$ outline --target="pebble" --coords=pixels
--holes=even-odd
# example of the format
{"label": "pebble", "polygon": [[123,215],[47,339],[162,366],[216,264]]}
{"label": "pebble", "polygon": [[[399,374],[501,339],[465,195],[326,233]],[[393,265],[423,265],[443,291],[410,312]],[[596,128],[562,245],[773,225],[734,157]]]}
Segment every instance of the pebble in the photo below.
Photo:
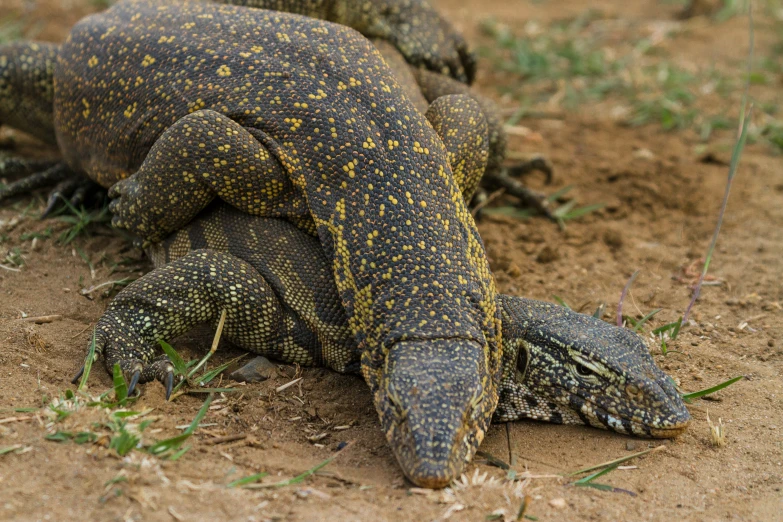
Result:
{"label": "pebble", "polygon": [[566,501],[564,498],[560,497],[552,499],[548,502],[551,507],[558,509],[563,509],[567,506]]}
{"label": "pebble", "polygon": [[259,356],[237,370],[230,374],[230,378],[239,382],[263,382],[276,374],[277,366],[266,358]]}

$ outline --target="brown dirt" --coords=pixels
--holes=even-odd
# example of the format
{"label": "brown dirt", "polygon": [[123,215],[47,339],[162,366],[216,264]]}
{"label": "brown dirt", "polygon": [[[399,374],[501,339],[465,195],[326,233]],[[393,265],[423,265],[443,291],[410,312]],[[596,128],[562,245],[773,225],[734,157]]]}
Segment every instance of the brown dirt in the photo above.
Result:
{"label": "brown dirt", "polygon": [[[457,490],[453,497],[413,490],[404,480],[380,431],[369,394],[360,379],[305,368],[301,383],[277,394],[274,388],[290,380],[294,369],[216,404],[203,422],[217,424],[198,431],[191,450],[175,463],[135,454],[120,459],[103,446],[47,442],[41,414],[4,412],[0,417],[0,448],[18,444],[21,451],[0,455],[0,520],[205,520],[209,519],[360,520],[424,519],[482,520],[499,508],[513,520],[524,494],[531,496],[527,513],[543,520],[783,520],[783,513],[783,344],[783,260],[783,160],[761,144],[747,148],[733,191],[711,273],[724,284],[704,288],[689,325],[671,347],[684,354],[657,355],[657,362],[688,390],[701,389],[740,374],[747,379],[692,407],[692,429],[661,451],[632,463],[639,468],[615,471],[600,480],[633,492],[636,496],[567,486],[555,478],[536,478],[516,486],[488,484]],[[664,308],[652,324],[659,326],[680,317],[691,295],[686,285],[672,277],[706,251],[725,184],[727,167],[699,162],[696,137],[687,132],[667,133],[654,126],[633,129],[617,125],[599,107],[587,107],[560,120],[535,119],[521,122],[542,136],[542,142],[514,138],[511,149],[544,152],[557,168],[555,188],[573,184],[580,202],[607,202],[606,209],[569,224],[565,233],[544,220],[485,219],[480,226],[501,291],[549,300],[556,294],[580,309],[591,310],[604,301],[612,309],[631,272],[642,270],[625,305],[629,314]],[[80,295],[80,288],[148,270],[148,264],[111,276],[109,266],[124,256],[139,256],[111,232],[75,242],[95,266],[95,278],[75,248],[59,246],[54,239],[39,240],[36,250],[20,234],[54,227],[54,238],[63,225],[34,219],[42,201],[27,199],[0,211],[0,233],[9,235],[2,251],[20,246],[26,262],[22,272],[0,271],[0,409],[39,406],[62,394],[82,360],[90,329],[109,302],[96,293],[94,301]],[[563,473],[659,444],[592,429],[521,422],[491,429],[482,449],[508,462],[510,448],[518,470],[540,475]],[[546,22],[579,14],[589,7],[601,9],[606,17],[643,24],[676,19],[677,7],[663,2],[505,2],[501,0],[440,0],[439,4],[473,41],[480,41],[476,21],[489,13],[517,28],[530,19]],[[747,51],[746,21],[736,18],[719,25],[703,19],[662,45],[676,63],[711,61],[737,71]],[[27,16],[28,30],[57,41],[77,18],[99,8],[85,0],[9,1],[8,6]],[[190,423],[204,398],[185,396],[166,404],[160,386],[148,385],[135,409],[154,408],[156,439],[180,433],[173,426]],[[222,488],[227,482],[263,470],[281,478],[292,477],[331,456],[342,440],[356,441],[322,475],[284,489],[254,491]],[[193,357],[208,347],[212,336],[204,330],[177,341],[175,345]],[[706,416],[725,422],[728,445],[720,449],[711,446]],[[483,93],[498,97],[494,84],[511,81],[483,65],[478,84]],[[763,56],[776,41],[770,28],[759,22],[756,51]],[[62,320],[40,326],[18,320],[22,312],[30,316],[61,314]],[[95,395],[112,385],[101,366],[90,381]],[[249,439],[220,445],[206,444],[210,437],[246,433]],[[505,473],[478,461],[467,470],[501,478]],[[755,96],[774,100],[779,84],[753,87]],[[712,141],[724,153],[732,135],[725,131]],[[308,442],[307,436],[328,432],[320,447]],[[59,427],[68,430],[84,419],[76,414]],[[229,348],[218,352],[221,362],[239,353]],[[127,480],[106,485],[121,473]]]}

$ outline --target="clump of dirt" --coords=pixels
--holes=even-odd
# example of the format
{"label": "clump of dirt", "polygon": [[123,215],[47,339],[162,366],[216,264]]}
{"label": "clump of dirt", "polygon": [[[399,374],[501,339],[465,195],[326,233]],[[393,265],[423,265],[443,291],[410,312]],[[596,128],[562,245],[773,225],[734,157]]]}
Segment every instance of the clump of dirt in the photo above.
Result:
{"label": "clump of dirt", "polygon": [[[103,443],[53,442],[43,436],[57,430],[77,430],[103,420],[75,412],[60,426],[40,409],[64,394],[81,364],[93,325],[109,302],[100,290],[84,295],[81,291],[108,281],[137,277],[149,268],[123,238],[100,228],[64,247],[56,239],[66,224],[35,219],[44,201],[26,198],[0,210],[0,256],[13,251],[20,271],[0,270],[0,410],[0,518],[24,520],[202,520],[214,518],[257,520],[515,519],[525,498],[526,514],[544,520],[777,519],[782,505],[783,349],[783,225],[783,161],[761,142],[745,150],[711,269],[714,286],[705,286],[688,324],[663,356],[659,341],[649,343],[659,365],[689,391],[702,389],[742,374],[746,379],[692,406],[693,426],[676,441],[638,440],[585,427],[524,423],[493,426],[481,450],[511,464],[521,479],[510,483],[505,472],[477,457],[460,483],[445,492],[421,491],[406,483],[380,430],[369,392],[360,379],[319,369],[301,369],[302,380],[278,393],[277,388],[293,380],[296,370],[286,367],[261,384],[244,385],[242,393],[217,398],[188,444],[192,448],[175,462],[133,451],[122,457]],[[550,192],[569,185],[579,204],[604,203],[604,207],[560,227],[545,220],[486,216],[479,226],[501,292],[553,301],[556,295],[577,310],[591,312],[604,302],[611,318],[622,287],[635,270],[641,270],[625,303],[625,314],[639,318],[657,307],[663,310],[644,327],[647,331],[680,318],[690,298],[694,265],[706,252],[725,185],[727,169],[720,161],[704,161],[706,148],[695,131],[664,132],[657,124],[629,128],[612,116],[611,107],[620,101],[610,99],[521,121],[537,139],[511,136],[511,151],[545,153],[556,167],[555,184],[547,187],[533,176],[532,187]],[[474,42],[483,42],[476,20],[488,14],[518,29],[531,20],[546,24],[596,8],[609,20],[630,21],[629,27],[676,20],[680,8],[653,2],[514,2],[463,0],[438,4]],[[742,17],[720,23],[697,17],[660,45],[674,63],[712,61],[727,70],[738,70],[746,50],[747,30]],[[132,408],[155,419],[144,431],[145,441],[180,435],[204,402],[202,396],[184,396],[166,403],[161,385],[150,383]],[[100,7],[86,0],[9,1],[10,12],[25,15],[25,30],[56,41],[83,15]],[[666,447],[598,480],[626,491],[611,492],[569,486],[559,475],[659,445]],[[353,443],[316,475],[294,486],[249,490],[224,486],[244,476],[267,471],[275,481],[294,477],[333,455],[348,442]],[[484,61],[477,88],[507,106],[515,104],[497,90],[517,80],[494,70]],[[174,342],[184,355],[195,358],[209,348],[212,333],[202,329]],[[777,39],[773,24],[758,24],[757,54],[771,54]],[[718,131],[708,143],[714,158],[726,158],[734,130]],[[100,364],[90,379],[89,392],[97,396],[113,384]],[[708,418],[724,425],[725,447],[714,445]],[[754,95],[771,100],[780,85],[754,85]],[[220,364],[242,353],[223,344],[215,357]],[[38,146],[16,135],[22,151],[40,154]],[[43,325],[23,319],[35,316],[62,316]]]}

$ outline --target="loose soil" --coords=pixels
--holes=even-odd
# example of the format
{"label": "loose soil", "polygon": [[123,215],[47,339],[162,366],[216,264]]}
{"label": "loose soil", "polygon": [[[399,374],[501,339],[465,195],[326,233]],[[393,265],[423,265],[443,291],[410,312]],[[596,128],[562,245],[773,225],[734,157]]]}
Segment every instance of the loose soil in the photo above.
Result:
{"label": "loose soil", "polygon": [[[467,485],[448,493],[417,490],[404,480],[380,430],[369,393],[360,379],[319,369],[302,369],[300,382],[277,394],[275,388],[293,379],[296,369],[284,366],[276,377],[215,401],[183,458],[173,462],[134,452],[123,459],[101,445],[50,442],[44,439],[46,418],[39,413],[5,411],[0,417],[0,449],[16,445],[18,449],[0,456],[0,520],[436,520],[487,520],[494,512],[513,520],[525,495],[530,497],[526,513],[541,520],[783,520],[783,308],[783,160],[762,143],[746,148],[710,271],[720,285],[704,287],[689,324],[668,348],[679,351],[666,356],[651,342],[657,362],[687,390],[699,390],[741,374],[746,379],[692,406],[692,428],[675,442],[640,440],[594,429],[525,422],[493,426],[481,449],[536,477],[510,485],[505,472],[479,458],[467,470]],[[529,183],[548,192],[570,184],[580,204],[605,202],[605,209],[568,223],[565,231],[542,219],[485,218],[479,225],[501,292],[548,300],[559,295],[574,308],[589,312],[606,302],[610,321],[623,285],[634,270],[641,271],[624,306],[627,314],[638,317],[656,308],[664,309],[651,323],[652,328],[678,319],[692,296],[684,269],[703,257],[713,230],[728,171],[727,166],[700,160],[705,156],[695,132],[666,132],[654,125],[638,128],[625,127],[612,118],[611,103],[604,102],[556,116],[521,120],[532,133],[511,139],[511,150],[546,154],[556,166],[555,183],[546,187],[534,175]],[[64,223],[36,220],[43,198],[19,199],[0,211],[1,254],[19,246],[25,264],[19,273],[0,269],[0,408],[40,407],[64,393],[82,362],[92,326],[110,301],[98,290],[85,297],[81,289],[150,270],[144,260],[109,273],[113,263],[142,256],[113,231],[104,228],[65,247],[55,241]],[[476,44],[490,43],[479,32],[479,21],[489,14],[519,30],[529,19],[544,24],[598,8],[604,17],[640,31],[677,20],[678,7],[670,2],[440,0],[439,7]],[[684,67],[712,62],[739,77],[747,51],[747,21],[737,17],[721,23],[700,17],[684,22],[686,29],[659,44],[672,62]],[[25,16],[25,34],[58,42],[82,15],[101,8],[88,0],[3,0],[3,15]],[[148,384],[134,409],[152,408],[158,419],[146,432],[155,440],[181,433],[175,426],[190,423],[205,397],[185,395],[168,404],[159,385]],[[666,448],[598,479],[633,494],[567,486],[567,481],[550,477],[659,445]],[[279,481],[299,474],[332,455],[343,441],[354,441],[330,466],[300,484],[278,489],[225,489],[227,482],[265,470]],[[478,89],[507,107],[515,103],[501,98],[497,87],[517,80],[493,71],[485,60],[479,72]],[[211,331],[201,330],[173,342],[186,356],[197,357],[210,347]],[[757,53],[763,57],[778,41],[769,23],[757,22]],[[734,131],[722,131],[707,144],[717,159],[728,159]],[[706,416],[725,423],[727,446],[719,448],[712,445]],[[99,365],[90,380],[90,392],[96,395],[111,388],[111,379]],[[35,155],[50,153],[17,134],[18,152]],[[773,100],[782,86],[753,85],[753,95]],[[40,325],[20,320],[22,316],[62,315],[62,320]],[[75,414],[56,429],[75,429],[89,414]],[[242,352],[222,345],[215,359],[222,363]],[[50,228],[53,237],[22,241],[22,235]],[[210,445],[210,438],[246,434],[246,439]],[[739,95],[719,103],[738,105]],[[326,433],[315,445],[307,438]]]}

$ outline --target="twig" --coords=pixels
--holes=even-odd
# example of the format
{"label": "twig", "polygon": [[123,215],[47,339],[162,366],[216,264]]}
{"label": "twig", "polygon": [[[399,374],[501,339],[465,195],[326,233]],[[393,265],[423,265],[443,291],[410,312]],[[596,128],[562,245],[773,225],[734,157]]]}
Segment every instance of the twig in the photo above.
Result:
{"label": "twig", "polygon": [[90,328],[91,328],[91,325],[88,325],[76,334],[69,339],[74,339],[79,336]]}
{"label": "twig", "polygon": [[10,271],[16,272],[20,272],[21,270],[22,269],[14,268],[10,267],[2,264],[0,264],[0,268]]}
{"label": "twig", "polygon": [[62,315],[49,315],[45,316],[30,317],[22,318],[21,321],[26,322],[33,322],[37,324],[41,324],[50,323],[62,319]]}
{"label": "twig", "polygon": [[0,424],[10,423],[13,422],[29,420],[34,418],[34,416],[17,416],[13,417],[9,417],[1,419],[0,420]]}
{"label": "twig", "polygon": [[483,201],[479,203],[472,209],[471,213],[474,218],[477,215],[479,211],[492,201],[496,199],[506,191],[506,189],[502,187],[493,192]]}
{"label": "twig", "polygon": [[299,382],[304,378],[300,377],[298,378],[293,380],[276,388],[276,390],[274,390],[278,393],[281,392]]}
{"label": "twig", "polygon": [[631,276],[622,290],[620,298],[618,303],[617,318],[617,327],[623,327],[622,313],[623,303],[626,296],[633,282],[639,273],[639,270],[636,270]]}
{"label": "twig", "polygon": [[207,444],[214,445],[246,439],[248,435],[246,434],[235,434],[231,435],[219,437],[215,437],[204,442]]}

